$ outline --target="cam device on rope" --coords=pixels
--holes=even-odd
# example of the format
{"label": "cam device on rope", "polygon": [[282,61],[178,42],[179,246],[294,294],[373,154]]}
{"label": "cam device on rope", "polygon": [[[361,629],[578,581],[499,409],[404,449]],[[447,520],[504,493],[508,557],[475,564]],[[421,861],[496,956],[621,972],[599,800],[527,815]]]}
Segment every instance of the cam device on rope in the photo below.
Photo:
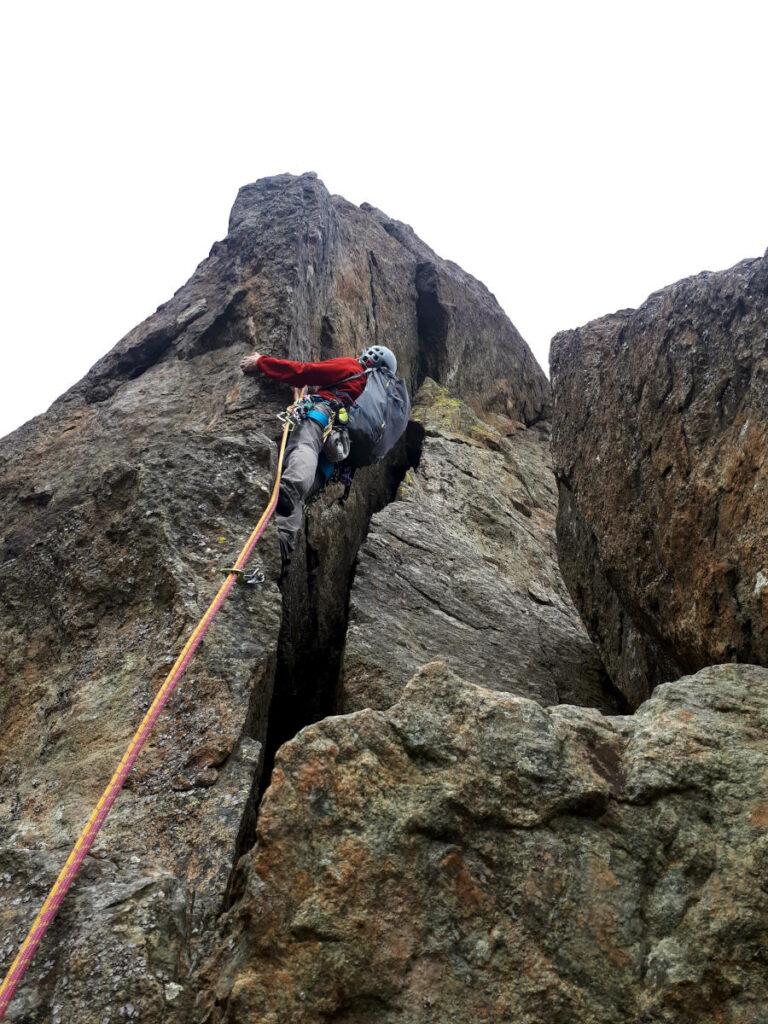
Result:
{"label": "cam device on rope", "polygon": [[235,575],[237,584],[252,586],[263,584],[266,580],[265,574],[261,568],[256,567],[248,570],[234,567],[222,567],[220,571],[226,575]]}
{"label": "cam device on rope", "polygon": [[[23,942],[0,987],[0,1021],[4,1018],[9,1005],[39,946],[91,848],[163,708],[173,693],[189,663],[231,590],[243,572],[253,550],[262,535],[276,508],[286,446],[290,425],[284,421],[274,482],[268,503],[226,579],[190,636],[148,709],[114,773],[75,844]],[[294,391],[297,402],[304,395]]]}

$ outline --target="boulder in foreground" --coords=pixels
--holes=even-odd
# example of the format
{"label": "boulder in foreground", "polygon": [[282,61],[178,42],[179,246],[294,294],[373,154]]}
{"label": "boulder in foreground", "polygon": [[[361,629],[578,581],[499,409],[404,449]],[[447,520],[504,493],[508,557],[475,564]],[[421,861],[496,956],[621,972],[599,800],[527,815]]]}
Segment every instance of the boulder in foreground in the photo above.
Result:
{"label": "boulder in foreground", "polygon": [[257,846],[250,856],[245,896],[230,918],[219,956],[208,968],[207,980],[217,992],[207,1021],[313,1024],[321,1019],[360,1024],[436,1024],[491,1021],[537,1024],[654,1022],[757,1021],[768,1002],[768,731],[768,670],[751,666],[717,666],[660,688],[633,718],[605,718],[598,711],[566,706],[543,709],[537,702],[465,684],[438,663],[424,668],[389,712],[367,710],[312,725],[283,748],[261,811]]}

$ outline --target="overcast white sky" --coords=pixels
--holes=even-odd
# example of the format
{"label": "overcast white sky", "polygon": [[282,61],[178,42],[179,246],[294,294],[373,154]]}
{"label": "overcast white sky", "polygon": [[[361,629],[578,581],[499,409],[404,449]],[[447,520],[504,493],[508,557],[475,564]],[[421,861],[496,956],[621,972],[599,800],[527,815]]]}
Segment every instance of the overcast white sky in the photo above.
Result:
{"label": "overcast white sky", "polygon": [[755,2],[483,2],[254,2],[27,2],[1,5],[0,36],[3,159],[0,163],[1,298],[0,436],[43,410],[123,335],[177,290],[225,229],[238,186],[267,174],[316,170],[330,189],[357,203],[369,201],[411,225],[439,253],[458,262],[490,287],[545,367],[553,333],[644,299],[648,293],[678,278],[764,253],[768,240],[766,57],[768,5]]}

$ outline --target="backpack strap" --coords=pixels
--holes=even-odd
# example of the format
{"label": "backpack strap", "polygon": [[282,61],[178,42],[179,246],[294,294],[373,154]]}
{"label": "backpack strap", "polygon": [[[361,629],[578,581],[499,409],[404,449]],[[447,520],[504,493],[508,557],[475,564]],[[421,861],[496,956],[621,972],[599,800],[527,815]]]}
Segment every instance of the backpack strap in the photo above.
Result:
{"label": "backpack strap", "polygon": [[376,371],[376,367],[369,367],[371,368],[366,368],[360,372],[345,378],[329,386],[331,387],[336,387],[342,384],[368,375]]}
{"label": "backpack strap", "polygon": [[323,390],[330,391],[335,394],[338,394],[336,390],[341,384],[364,377],[366,377],[377,370],[379,368],[373,367],[363,369],[361,372],[354,374],[332,384],[326,385],[315,385]]}

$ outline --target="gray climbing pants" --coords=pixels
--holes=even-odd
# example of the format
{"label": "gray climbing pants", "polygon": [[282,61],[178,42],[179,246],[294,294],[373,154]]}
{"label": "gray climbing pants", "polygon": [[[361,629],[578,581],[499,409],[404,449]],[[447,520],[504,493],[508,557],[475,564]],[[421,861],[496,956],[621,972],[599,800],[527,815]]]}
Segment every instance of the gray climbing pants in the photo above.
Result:
{"label": "gray climbing pants", "polygon": [[[275,518],[283,561],[289,560],[295,546],[297,533],[300,527],[306,501],[314,489],[323,484],[323,474],[318,471],[318,459],[323,446],[323,426],[315,420],[306,419],[293,429],[287,443],[277,509]],[[328,411],[324,405],[315,406],[324,412]]]}

